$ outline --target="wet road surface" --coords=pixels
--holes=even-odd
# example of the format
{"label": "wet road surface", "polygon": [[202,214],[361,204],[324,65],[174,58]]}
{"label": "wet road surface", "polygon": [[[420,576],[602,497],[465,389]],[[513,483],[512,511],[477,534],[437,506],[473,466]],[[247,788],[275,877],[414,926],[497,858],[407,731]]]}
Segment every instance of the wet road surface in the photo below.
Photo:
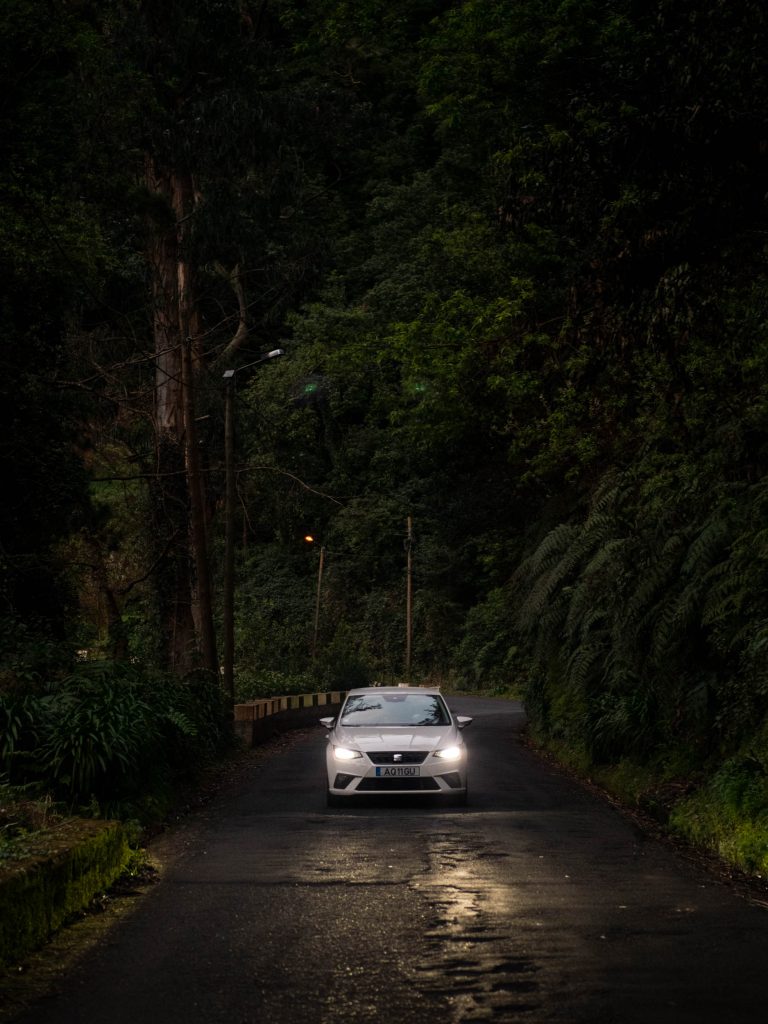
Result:
{"label": "wet road surface", "polygon": [[158,884],[51,993],[17,1019],[25,1024],[331,1024],[505,1022],[576,1022],[580,1024],[751,1024],[768,1012],[768,913],[697,871],[563,774],[547,766],[518,741],[523,715],[518,703],[455,697],[453,709],[476,719],[465,735],[470,755],[470,801],[465,809],[411,800],[326,809],[323,777],[325,732],[320,726],[288,749],[269,758],[253,778],[204,810]]}

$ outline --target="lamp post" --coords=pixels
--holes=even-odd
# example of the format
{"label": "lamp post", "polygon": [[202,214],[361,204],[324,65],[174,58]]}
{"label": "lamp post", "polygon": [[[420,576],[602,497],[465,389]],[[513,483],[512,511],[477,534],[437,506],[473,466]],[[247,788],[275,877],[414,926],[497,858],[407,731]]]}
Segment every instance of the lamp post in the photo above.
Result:
{"label": "lamp post", "polygon": [[236,373],[283,355],[285,350],[279,348],[271,351],[259,359],[238,368],[225,371],[223,377],[225,388],[225,471],[226,479],[225,502],[225,549],[223,583],[223,688],[230,697],[234,699],[234,565],[235,519],[234,420],[234,383]]}
{"label": "lamp post", "polygon": [[321,545],[319,556],[318,574],[317,579],[316,598],[312,652],[312,660],[314,661],[316,657],[318,636],[321,600],[321,593],[325,552],[325,547]]}
{"label": "lamp post", "polygon": [[[325,546],[321,545],[319,553],[319,558],[316,589],[313,637],[311,652],[312,661],[314,662],[316,657],[319,628],[322,586],[325,556]],[[304,538],[306,543],[312,545],[315,541],[315,537],[307,533]]]}

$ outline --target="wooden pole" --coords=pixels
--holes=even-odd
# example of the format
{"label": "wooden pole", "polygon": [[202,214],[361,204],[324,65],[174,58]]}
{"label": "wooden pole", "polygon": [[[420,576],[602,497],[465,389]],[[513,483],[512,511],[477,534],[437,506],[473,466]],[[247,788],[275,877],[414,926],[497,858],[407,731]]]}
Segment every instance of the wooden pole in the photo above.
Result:
{"label": "wooden pole", "polygon": [[225,501],[225,550],[223,580],[223,688],[230,697],[234,698],[234,533],[235,528],[234,427],[233,393],[234,389],[234,370],[225,375],[225,470],[226,478]]}
{"label": "wooden pole", "polygon": [[412,517],[408,515],[407,520],[406,548],[407,558],[406,585],[406,643],[405,666],[405,676],[406,682],[410,682],[411,674],[412,644],[412,548],[413,544],[412,525]]}
{"label": "wooden pole", "polygon": [[212,609],[212,592],[208,554],[202,483],[194,410],[192,361],[191,354],[191,339],[187,338],[182,343],[182,388],[185,434],[185,443],[192,540],[196,578],[196,589],[199,612],[199,625],[203,664],[211,672],[218,674],[218,665]]}
{"label": "wooden pole", "polygon": [[318,636],[321,599],[321,593],[324,563],[324,557],[325,549],[322,545],[320,549],[317,583],[316,598],[312,652],[312,659],[314,660],[316,656]]}

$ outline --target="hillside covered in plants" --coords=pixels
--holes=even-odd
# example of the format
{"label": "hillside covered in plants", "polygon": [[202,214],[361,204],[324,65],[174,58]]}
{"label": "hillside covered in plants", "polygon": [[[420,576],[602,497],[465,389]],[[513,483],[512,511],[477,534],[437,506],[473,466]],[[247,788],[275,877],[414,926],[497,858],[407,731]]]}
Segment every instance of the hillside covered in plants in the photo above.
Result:
{"label": "hillside covered in plants", "polygon": [[10,0],[1,11],[0,210],[3,501],[0,522],[2,649],[0,754],[8,781],[28,779],[30,749],[43,746],[60,790],[85,801],[115,757],[94,751],[94,776],[80,786],[53,753],[51,706],[97,687],[159,709],[153,733],[171,728],[182,744],[197,735],[190,686],[218,691],[222,660],[232,662],[223,700],[403,677],[524,696],[534,734],[586,771],[607,772],[631,793],[686,793],[672,819],[749,868],[768,867],[768,113],[768,12],[754,0],[514,0]]}

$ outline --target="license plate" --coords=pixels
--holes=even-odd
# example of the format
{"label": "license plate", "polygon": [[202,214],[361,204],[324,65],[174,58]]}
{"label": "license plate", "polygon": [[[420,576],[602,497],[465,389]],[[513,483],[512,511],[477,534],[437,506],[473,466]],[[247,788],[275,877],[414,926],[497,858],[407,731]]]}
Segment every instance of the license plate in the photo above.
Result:
{"label": "license plate", "polygon": [[376,777],[416,777],[420,775],[420,766],[378,766],[376,769]]}

